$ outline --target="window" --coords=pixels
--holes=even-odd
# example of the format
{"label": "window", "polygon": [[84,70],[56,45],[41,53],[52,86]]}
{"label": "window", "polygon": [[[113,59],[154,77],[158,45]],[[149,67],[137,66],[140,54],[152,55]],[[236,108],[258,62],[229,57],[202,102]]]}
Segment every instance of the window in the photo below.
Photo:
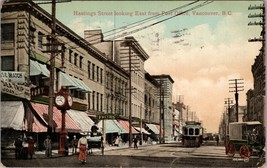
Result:
{"label": "window", "polygon": [[34,38],[35,38],[34,34],[36,30],[35,28],[31,27],[30,26],[29,33],[29,41],[31,46],[34,47],[35,45]]}
{"label": "window", "polygon": [[89,111],[91,106],[90,105],[91,100],[90,102],[91,96],[90,92],[89,94],[88,92],[88,107]]}
{"label": "window", "polygon": [[38,46],[39,48],[43,48],[43,38],[44,34],[40,32],[38,32]]}
{"label": "window", "polygon": [[70,48],[69,50],[69,62],[72,63],[72,54],[73,52]]}
{"label": "window", "polygon": [[90,79],[90,75],[91,63],[92,62],[88,61],[88,79]]}
{"label": "window", "polygon": [[92,98],[92,110],[95,110],[95,91],[93,91]]}
{"label": "window", "polygon": [[82,63],[83,57],[81,55],[80,58],[79,67],[82,68]]}
{"label": "window", "polygon": [[99,80],[99,67],[97,65],[97,83]]}
{"label": "window", "polygon": [[100,111],[103,111],[103,94],[101,94],[100,99]]}
{"label": "window", "polygon": [[11,24],[1,24],[1,40],[2,42],[11,41],[11,42],[14,41],[14,23],[9,23]]}
{"label": "window", "polygon": [[94,80],[95,74],[94,76],[95,71],[94,73],[95,68],[95,64],[92,64],[92,80]]}
{"label": "window", "polygon": [[52,38],[48,36],[47,39],[47,45],[46,50],[49,51],[50,51],[51,39]]}
{"label": "window", "polygon": [[15,59],[14,61],[14,56],[2,56],[1,59],[1,70],[4,71],[14,71],[15,69],[14,63]]}
{"label": "window", "polygon": [[199,135],[199,129],[197,127],[195,130],[195,135]]}
{"label": "window", "polygon": [[194,135],[194,129],[193,128],[189,128],[189,135]]}
{"label": "window", "polygon": [[74,55],[74,65],[78,66],[77,65],[77,60],[78,54],[76,52]]}
{"label": "window", "polygon": [[97,93],[97,98],[96,96],[97,101],[96,99],[97,103],[96,101],[97,104],[96,107],[97,109],[95,110],[99,111],[99,93]]}
{"label": "window", "polygon": [[101,67],[100,74],[100,82],[102,85],[103,81],[103,69]]}

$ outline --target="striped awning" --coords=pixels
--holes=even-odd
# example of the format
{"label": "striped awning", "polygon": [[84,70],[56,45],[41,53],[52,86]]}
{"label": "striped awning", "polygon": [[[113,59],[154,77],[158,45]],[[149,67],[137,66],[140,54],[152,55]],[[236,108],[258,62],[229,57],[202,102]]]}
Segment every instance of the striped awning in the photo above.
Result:
{"label": "striped awning", "polygon": [[[33,108],[47,125],[48,125],[48,105],[36,103],[31,103],[31,104]],[[60,110],[59,110],[55,107],[53,107],[53,125],[55,132],[59,132],[61,131],[62,121],[62,115]],[[76,124],[69,116],[70,115],[65,115],[65,123],[66,131],[74,133],[81,132],[81,128],[77,125]]]}
{"label": "striped awning", "polygon": [[90,131],[92,126],[94,125],[94,121],[90,119],[90,118],[86,113],[82,111],[74,110],[70,109],[72,110],[67,110],[67,114],[72,118],[75,123],[80,127],[82,132],[88,132]]}
{"label": "striped awning", "polygon": [[159,130],[157,129],[156,125],[152,124],[146,124],[149,129],[156,134],[159,134]]}
{"label": "striped awning", "polygon": [[68,75],[64,73],[60,72],[61,80],[61,85],[64,86],[68,87],[70,89],[75,89],[79,90],[83,92],[92,92],[92,89],[87,86],[84,82],[78,79]]}
{"label": "striped awning", "polygon": [[48,77],[50,76],[50,73],[45,64],[42,64],[36,61],[32,60],[30,60],[30,76],[42,75]]}
{"label": "striped awning", "polygon": [[[118,122],[126,131],[127,129],[128,134],[129,132],[129,122],[124,120],[118,120]],[[138,134],[138,133],[132,126],[131,128],[132,134]]]}
{"label": "striped awning", "polygon": [[[144,128],[141,129],[140,127],[134,127],[138,132],[143,133],[149,135],[151,134],[148,132]],[[140,131],[140,130],[142,130]],[[141,132],[142,131],[142,132]]]}
{"label": "striped awning", "polygon": [[12,128],[16,130],[23,130],[24,126],[23,122],[25,113],[25,110],[22,101],[1,101],[1,128]]}
{"label": "striped awning", "polygon": [[105,127],[105,133],[113,133],[124,134],[129,132],[123,128],[116,120],[102,120],[97,124],[97,127],[102,129],[103,131],[102,127],[103,121],[104,121]]}

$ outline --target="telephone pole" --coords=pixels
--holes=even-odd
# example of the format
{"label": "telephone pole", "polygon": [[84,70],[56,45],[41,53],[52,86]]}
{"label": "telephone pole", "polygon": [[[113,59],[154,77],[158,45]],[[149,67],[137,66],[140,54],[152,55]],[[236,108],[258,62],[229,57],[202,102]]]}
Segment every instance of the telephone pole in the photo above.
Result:
{"label": "telephone pole", "polygon": [[56,11],[56,0],[52,0],[52,15],[51,32],[51,48],[50,65],[50,75],[49,92],[49,99],[48,116],[49,117],[48,124],[48,131],[47,131],[50,136],[52,135],[53,123],[53,114],[54,96],[54,79],[55,59],[55,41],[56,25],[56,21],[55,17]]}
{"label": "telephone pole", "polygon": [[[238,92],[240,91],[244,91],[244,85],[243,87],[244,82],[237,82],[239,81],[243,81],[243,79],[233,79],[229,80],[230,83],[229,84],[230,86],[232,85],[236,85],[232,87],[231,87],[228,88],[230,89],[229,92],[235,92],[236,109],[236,122],[238,122],[238,110],[239,112],[238,107],[239,107],[238,102],[239,95]],[[230,90],[233,89],[235,90]]]}
{"label": "telephone pole", "polygon": [[226,100],[225,99],[225,103],[227,106],[228,115],[228,119],[227,126],[226,135],[229,134],[229,128],[230,118],[231,104],[233,104],[233,100],[230,98],[225,98]]}

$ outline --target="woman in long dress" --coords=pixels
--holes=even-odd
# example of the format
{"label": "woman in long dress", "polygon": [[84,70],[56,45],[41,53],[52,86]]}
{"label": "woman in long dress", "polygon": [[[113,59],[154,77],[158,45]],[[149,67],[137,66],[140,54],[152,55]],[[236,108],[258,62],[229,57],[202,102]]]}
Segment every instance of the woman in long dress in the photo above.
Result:
{"label": "woman in long dress", "polygon": [[78,143],[78,147],[79,151],[78,160],[82,162],[83,163],[87,162],[86,161],[86,156],[87,144],[88,146],[86,136],[85,134],[82,134],[82,136],[79,140]]}

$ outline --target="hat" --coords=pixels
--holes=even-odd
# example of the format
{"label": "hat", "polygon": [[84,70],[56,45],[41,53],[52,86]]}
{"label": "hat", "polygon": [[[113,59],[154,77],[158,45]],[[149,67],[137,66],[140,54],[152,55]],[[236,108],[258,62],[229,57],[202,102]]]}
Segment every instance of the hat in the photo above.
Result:
{"label": "hat", "polygon": [[33,137],[31,136],[29,136],[29,139],[33,139]]}
{"label": "hat", "polygon": [[86,133],[83,132],[79,133],[83,136],[86,136]]}

